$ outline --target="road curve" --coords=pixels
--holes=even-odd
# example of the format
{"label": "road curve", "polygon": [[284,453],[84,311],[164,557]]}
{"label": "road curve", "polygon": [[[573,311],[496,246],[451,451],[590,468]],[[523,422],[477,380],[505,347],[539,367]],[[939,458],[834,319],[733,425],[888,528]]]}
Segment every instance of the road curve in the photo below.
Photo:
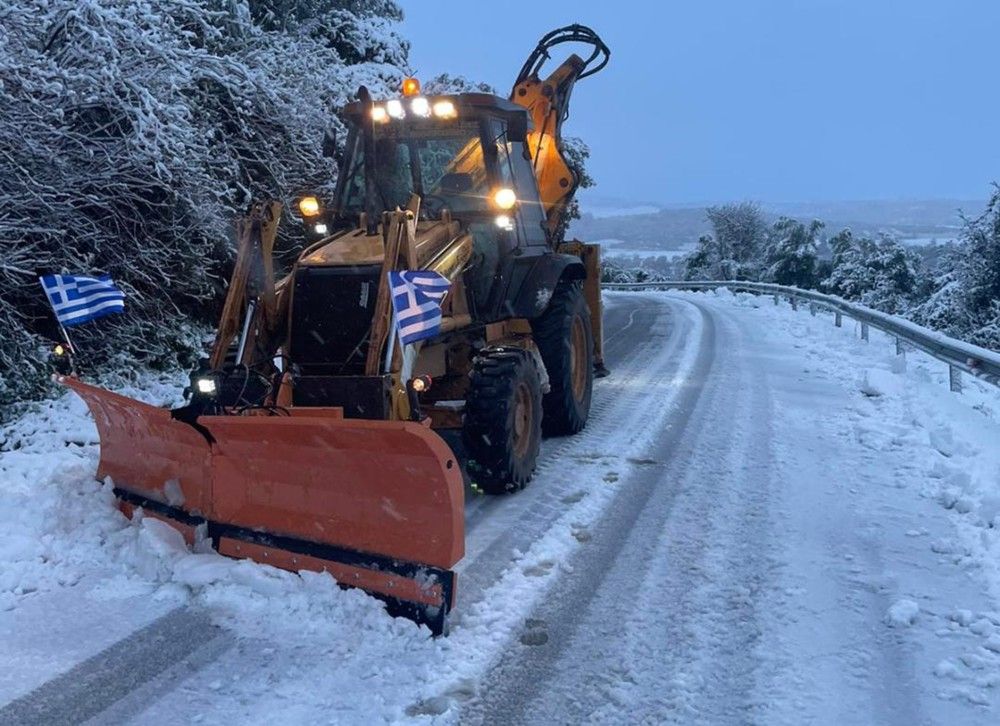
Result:
{"label": "road curve", "polygon": [[[728,724],[769,723],[989,724],[995,715],[971,699],[941,697],[933,675],[915,672],[917,645],[885,624],[894,576],[879,514],[856,509],[845,497],[857,472],[837,472],[837,462],[858,461],[853,441],[830,437],[817,423],[827,408],[851,407],[847,392],[803,375],[803,360],[788,350],[767,346],[747,315],[712,296],[663,296],[669,321],[680,321],[696,310],[702,321],[697,361],[648,455],[653,465],[635,468],[621,483],[615,497],[540,604],[525,618],[523,632],[491,667],[475,697],[462,704],[458,720],[464,724]],[[900,465],[888,458],[871,463],[887,472]],[[642,310],[643,299],[618,301],[627,309]]]}

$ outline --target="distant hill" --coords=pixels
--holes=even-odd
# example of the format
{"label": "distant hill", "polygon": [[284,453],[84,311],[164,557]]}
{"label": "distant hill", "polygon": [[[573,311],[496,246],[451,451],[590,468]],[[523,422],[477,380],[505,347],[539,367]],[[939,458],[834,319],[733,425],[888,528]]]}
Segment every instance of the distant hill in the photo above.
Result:
{"label": "distant hill", "polygon": [[[925,244],[934,240],[943,241],[955,238],[961,222],[960,210],[971,216],[977,216],[985,207],[985,200],[864,200],[860,201],[767,203],[760,205],[768,217],[790,216],[802,220],[820,219],[826,223],[826,234],[830,236],[846,226],[858,233],[888,232],[912,244]],[[700,236],[710,230],[705,214],[706,205],[681,206],[629,201],[610,197],[585,196],[581,200],[583,217],[572,224],[569,233],[581,239],[596,241],[619,240],[620,244],[606,244],[608,252],[648,254],[653,253],[679,254],[692,248]]]}

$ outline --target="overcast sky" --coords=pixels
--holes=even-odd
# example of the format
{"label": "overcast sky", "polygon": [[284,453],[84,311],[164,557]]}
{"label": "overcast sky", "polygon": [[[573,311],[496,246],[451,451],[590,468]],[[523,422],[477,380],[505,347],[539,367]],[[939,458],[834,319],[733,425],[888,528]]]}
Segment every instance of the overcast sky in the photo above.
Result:
{"label": "overcast sky", "polygon": [[1000,180],[1000,0],[651,0],[549,1],[398,0],[406,12],[405,32],[412,43],[411,64],[420,77],[448,72],[491,83],[505,96],[525,56],[545,31],[577,21],[592,26],[613,50],[609,67],[576,87],[566,133],[582,137],[592,148],[592,168],[601,195],[664,203],[729,200],[790,201],[925,198],[986,198],[991,180]]}

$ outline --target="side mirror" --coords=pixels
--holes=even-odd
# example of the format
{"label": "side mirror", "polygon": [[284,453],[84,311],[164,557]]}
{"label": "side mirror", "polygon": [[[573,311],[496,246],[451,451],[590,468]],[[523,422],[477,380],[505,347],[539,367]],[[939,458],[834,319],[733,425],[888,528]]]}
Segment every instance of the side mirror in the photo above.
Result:
{"label": "side mirror", "polygon": [[512,141],[525,141],[527,136],[528,128],[528,116],[526,111],[512,114],[509,121],[507,130],[508,138]]}
{"label": "side mirror", "polygon": [[338,152],[336,129],[333,127],[329,127],[325,130],[322,142],[322,155],[326,158],[335,158]]}

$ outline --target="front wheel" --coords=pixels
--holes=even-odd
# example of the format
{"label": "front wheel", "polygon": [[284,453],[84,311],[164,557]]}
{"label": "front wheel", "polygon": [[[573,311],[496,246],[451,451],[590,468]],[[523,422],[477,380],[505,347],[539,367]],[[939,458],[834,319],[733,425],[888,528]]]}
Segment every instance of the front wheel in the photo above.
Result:
{"label": "front wheel", "polygon": [[469,456],[468,469],[472,481],[489,494],[502,494],[523,489],[534,473],[540,445],[542,413],[540,376],[533,357],[529,352],[518,348],[498,348],[482,351],[475,359],[465,409],[463,440]]}

